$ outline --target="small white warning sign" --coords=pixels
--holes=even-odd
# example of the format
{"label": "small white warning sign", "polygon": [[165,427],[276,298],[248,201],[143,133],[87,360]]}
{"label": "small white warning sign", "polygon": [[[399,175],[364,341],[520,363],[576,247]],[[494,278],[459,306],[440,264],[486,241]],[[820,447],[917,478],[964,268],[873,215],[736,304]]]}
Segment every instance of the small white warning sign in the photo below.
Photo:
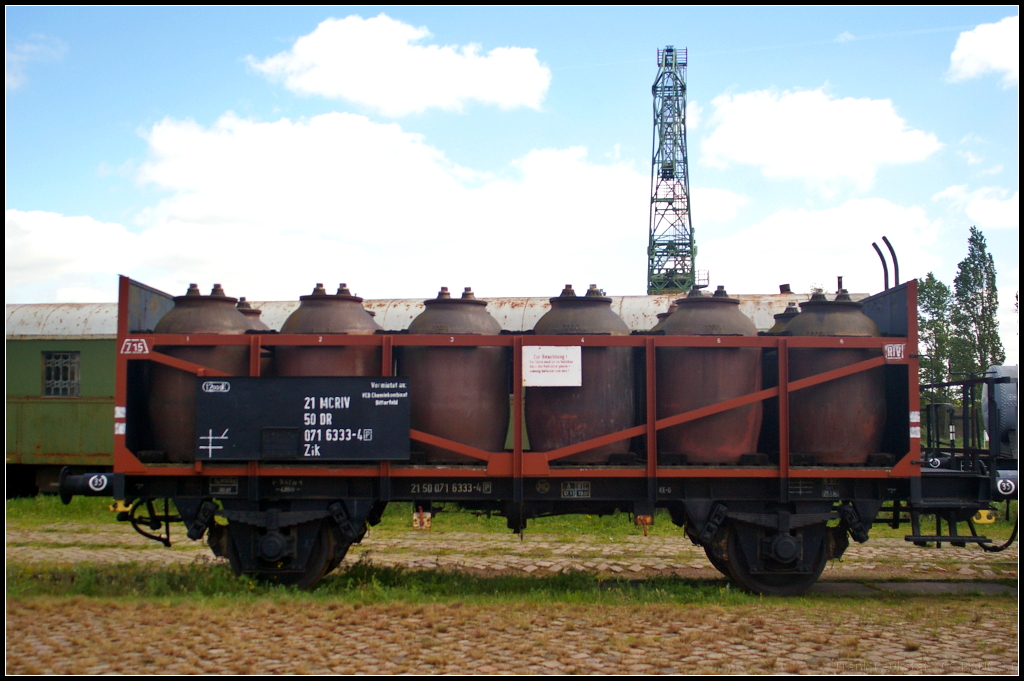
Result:
{"label": "small white warning sign", "polygon": [[523,385],[529,387],[578,387],[582,385],[582,373],[581,350],[580,346],[532,346],[524,345],[522,349],[523,355]]}

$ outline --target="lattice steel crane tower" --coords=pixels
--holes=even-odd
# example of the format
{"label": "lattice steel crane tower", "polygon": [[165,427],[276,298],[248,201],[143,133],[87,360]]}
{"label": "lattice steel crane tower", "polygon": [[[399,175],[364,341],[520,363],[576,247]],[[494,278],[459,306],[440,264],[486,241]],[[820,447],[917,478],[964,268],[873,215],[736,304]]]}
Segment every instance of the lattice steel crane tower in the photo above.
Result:
{"label": "lattice steel crane tower", "polygon": [[651,182],[651,198],[648,257],[648,294],[683,292],[689,289],[696,281],[694,265],[696,249],[691,221],[686,138],[686,81],[687,49],[677,50],[672,46],[657,50],[658,73],[652,89],[654,101],[654,122]]}

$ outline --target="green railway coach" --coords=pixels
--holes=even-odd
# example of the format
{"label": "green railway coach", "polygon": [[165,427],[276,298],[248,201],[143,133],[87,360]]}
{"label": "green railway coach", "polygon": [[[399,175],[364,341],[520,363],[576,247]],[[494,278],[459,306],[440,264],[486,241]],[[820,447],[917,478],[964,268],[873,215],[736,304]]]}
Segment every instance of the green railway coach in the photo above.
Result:
{"label": "green railway coach", "polygon": [[113,447],[116,304],[71,304],[5,305],[6,359],[5,364],[7,399],[6,424],[6,497],[35,495],[38,491],[56,493],[60,469],[65,466],[94,470],[112,466]]}

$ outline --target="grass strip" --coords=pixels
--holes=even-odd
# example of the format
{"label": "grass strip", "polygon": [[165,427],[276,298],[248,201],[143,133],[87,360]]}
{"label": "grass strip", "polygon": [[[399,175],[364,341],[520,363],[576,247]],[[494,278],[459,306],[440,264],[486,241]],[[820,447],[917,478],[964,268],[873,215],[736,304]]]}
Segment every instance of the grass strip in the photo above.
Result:
{"label": "grass strip", "polygon": [[[734,605],[757,602],[764,599],[739,590],[724,580],[696,580],[667,575],[633,579],[590,572],[572,572],[543,576],[497,575],[479,576],[444,570],[411,570],[398,567],[376,566],[362,560],[324,578],[314,590],[305,592],[234,575],[227,566],[198,561],[190,564],[159,566],[134,564],[106,565],[40,565],[12,564],[7,567],[7,596],[14,598],[45,596],[144,599],[204,600],[209,598],[250,599],[281,598],[323,600],[363,603],[420,602],[542,603],[640,605],[665,603]],[[810,595],[795,599],[778,599],[790,602],[808,599],[812,601],[903,599],[917,596],[881,592],[868,596]]]}
{"label": "grass strip", "polygon": [[[32,498],[7,500],[7,524],[12,527],[71,522],[123,526],[108,509],[112,500],[105,498],[75,497],[69,506],[64,506],[56,496],[39,496]],[[639,536],[642,532],[632,521],[631,514],[621,512],[604,516],[580,514],[531,519],[526,532],[556,535],[564,541],[574,541],[586,534],[587,539],[598,543],[620,541],[625,538]],[[462,510],[454,503],[437,505],[443,510],[434,514],[432,529],[433,533],[462,532],[509,535],[504,517]],[[411,529],[412,503],[395,502],[389,505],[380,524],[372,528],[376,536],[407,532]],[[1011,502],[1010,519],[1006,520],[1005,504],[998,504],[997,523],[977,526],[978,533],[998,541],[1005,541],[1010,535],[1017,517],[1017,502]],[[681,536],[681,529],[672,524],[667,511],[659,508],[649,532],[652,536]],[[909,523],[903,523],[897,530],[878,523],[871,528],[871,536],[878,538],[902,538],[911,532]],[[926,532],[935,526],[934,516],[922,516],[922,529]],[[960,533],[967,533],[966,527],[961,524]]]}
{"label": "grass strip", "polygon": [[23,526],[68,522],[81,523],[116,524],[115,514],[108,509],[113,500],[105,497],[89,497],[75,496],[69,505],[64,505],[56,495],[38,495],[34,497],[10,499],[6,500],[6,520],[8,525]]}
{"label": "grass strip", "polygon": [[508,575],[476,576],[444,570],[411,570],[359,562],[326,577],[312,592],[300,592],[293,588],[264,583],[248,577],[235,577],[227,566],[196,562],[191,564],[159,566],[134,564],[104,565],[38,565],[12,564],[7,567],[7,597],[55,596],[60,597],[164,598],[201,599],[211,597],[246,598],[275,596],[288,598],[341,600],[350,602],[383,603],[394,601],[431,602],[468,599],[489,602],[543,602],[641,604],[670,602],[683,603],[742,603],[754,598],[721,581],[686,580],[670,577],[659,577],[637,580],[579,572],[537,577]]}

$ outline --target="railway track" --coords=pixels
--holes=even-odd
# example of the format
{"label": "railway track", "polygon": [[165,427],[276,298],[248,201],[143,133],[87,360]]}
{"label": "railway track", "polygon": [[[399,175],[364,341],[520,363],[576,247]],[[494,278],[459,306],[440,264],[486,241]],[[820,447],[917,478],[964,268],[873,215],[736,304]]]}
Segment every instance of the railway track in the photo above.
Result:
{"label": "railway track", "polygon": [[[565,542],[560,535],[526,533],[522,541],[515,535],[466,532],[427,533],[417,532],[376,534],[372,529],[361,545],[354,546],[338,570],[363,559],[376,565],[418,569],[446,569],[482,574],[500,573],[542,576],[567,571],[588,571],[609,576],[642,577],[673,574],[682,578],[721,579],[701,548],[684,537],[629,537],[622,541],[601,541],[585,536]],[[117,526],[107,527],[87,524],[59,523],[7,530],[7,563],[120,563],[173,564],[222,561],[213,557],[205,544],[180,538],[169,550]],[[1017,579],[1018,550],[1016,543],[1003,553],[986,553],[980,550],[953,550],[913,546],[898,538],[873,538],[866,545],[852,544],[840,561],[831,561],[820,578],[826,581],[948,580],[960,581]]]}

